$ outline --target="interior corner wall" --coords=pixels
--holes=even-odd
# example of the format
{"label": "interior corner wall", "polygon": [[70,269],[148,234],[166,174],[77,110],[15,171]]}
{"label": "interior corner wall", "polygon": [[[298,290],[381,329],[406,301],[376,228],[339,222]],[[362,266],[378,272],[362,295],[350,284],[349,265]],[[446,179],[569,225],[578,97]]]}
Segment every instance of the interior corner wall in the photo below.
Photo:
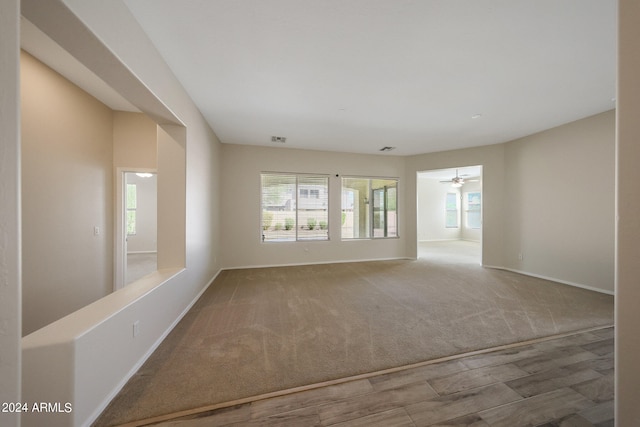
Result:
{"label": "interior corner wall", "polygon": [[640,406],[637,401],[640,394],[640,367],[638,363],[638,355],[640,351],[640,335],[637,328],[640,323],[640,311],[637,306],[640,299],[640,211],[640,195],[638,189],[640,178],[640,120],[640,52],[637,47],[640,36],[640,3],[636,0],[619,0],[617,119],[616,162],[617,166],[616,189],[616,214],[618,219],[616,229],[616,268],[615,272],[616,292],[616,324],[615,349],[616,355],[615,378],[615,418],[616,426],[640,426]]}
{"label": "interior corner wall", "polygon": [[406,171],[407,177],[406,196],[406,233],[407,257],[417,258],[417,173],[422,171],[481,165],[483,169],[482,185],[483,191],[483,206],[482,263],[486,266],[503,266],[503,238],[504,206],[506,202],[503,189],[504,181],[504,144],[496,144],[487,146],[410,156],[406,158]]}
{"label": "interior corner wall", "polygon": [[[223,174],[222,245],[224,249],[224,265],[229,268],[255,266],[284,265],[399,258],[405,257],[405,241],[408,237],[405,226],[405,198],[407,183],[404,158],[396,156],[355,154],[227,144],[223,146]],[[318,241],[266,243],[261,241],[260,224],[261,209],[260,198],[260,172],[316,173],[329,175],[329,241]],[[398,208],[399,238],[356,240],[341,240],[341,180],[342,176],[382,177],[399,178],[398,191]]]}
{"label": "interior corner wall", "polygon": [[[8,0],[0,2],[0,77],[0,146],[0,326],[0,402],[21,402],[21,335],[20,220],[20,171],[19,56],[19,0]],[[0,412],[0,424],[9,427],[16,427],[20,425],[20,417],[18,413]]]}
{"label": "interior corner wall", "polygon": [[22,143],[22,209],[23,335],[28,334],[108,294],[113,287],[113,191],[112,156],[113,123],[111,110],[24,51],[21,56]]}
{"label": "interior corner wall", "polygon": [[505,145],[505,237],[504,256],[505,266],[515,270],[606,291],[613,292],[614,260],[614,174],[615,112],[609,111],[510,142]]}

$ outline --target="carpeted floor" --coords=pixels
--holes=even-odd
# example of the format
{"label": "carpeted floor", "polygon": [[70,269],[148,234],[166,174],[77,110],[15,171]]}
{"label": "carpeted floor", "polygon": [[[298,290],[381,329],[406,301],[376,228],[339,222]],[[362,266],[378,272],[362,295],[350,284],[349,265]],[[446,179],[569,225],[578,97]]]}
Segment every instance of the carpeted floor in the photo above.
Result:
{"label": "carpeted floor", "polygon": [[140,370],[128,383],[96,422],[98,426],[111,425],[205,406],[260,394],[419,362],[445,356],[591,327],[613,324],[613,297],[573,287],[503,271],[483,268],[473,263],[448,264],[432,261],[427,257],[416,261],[405,260],[224,271]]}

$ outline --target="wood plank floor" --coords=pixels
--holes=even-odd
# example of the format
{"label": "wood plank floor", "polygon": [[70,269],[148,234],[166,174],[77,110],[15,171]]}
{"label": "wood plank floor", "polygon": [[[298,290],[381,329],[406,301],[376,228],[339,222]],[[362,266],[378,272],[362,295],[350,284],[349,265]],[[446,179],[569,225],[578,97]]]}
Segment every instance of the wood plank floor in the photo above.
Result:
{"label": "wood plank floor", "polygon": [[605,328],[492,352],[473,355],[323,387],[210,411],[202,412],[166,421],[139,425],[194,427],[205,426],[443,426],[501,426],[510,427],[529,426],[558,427],[613,426],[614,372],[614,328]]}

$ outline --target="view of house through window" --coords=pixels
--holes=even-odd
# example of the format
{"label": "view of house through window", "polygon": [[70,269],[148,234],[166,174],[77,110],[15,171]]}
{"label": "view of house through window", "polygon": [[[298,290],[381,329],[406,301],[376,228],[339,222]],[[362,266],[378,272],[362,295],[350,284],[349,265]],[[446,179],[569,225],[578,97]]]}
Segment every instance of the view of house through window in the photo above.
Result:
{"label": "view of house through window", "polygon": [[343,239],[360,239],[394,237],[398,237],[397,228],[397,179],[353,178],[342,178],[342,192],[341,235]]}
{"label": "view of house through window", "polygon": [[328,240],[328,176],[317,175],[270,173],[262,173],[261,178],[261,225],[262,241],[267,242],[275,242],[305,240]]}

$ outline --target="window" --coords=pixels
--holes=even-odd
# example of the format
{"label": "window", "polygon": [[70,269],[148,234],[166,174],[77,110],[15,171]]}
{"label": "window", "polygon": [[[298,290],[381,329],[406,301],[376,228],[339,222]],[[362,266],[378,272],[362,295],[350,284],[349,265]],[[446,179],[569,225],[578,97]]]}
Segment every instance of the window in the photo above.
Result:
{"label": "window", "polygon": [[446,193],[445,210],[445,228],[459,228],[459,214],[458,193]]}
{"label": "window", "polygon": [[136,220],[137,198],[137,188],[136,184],[126,184],[126,229],[127,235],[136,235]]}
{"label": "window", "polygon": [[277,242],[311,240],[328,240],[328,176],[274,173],[262,173],[261,178],[261,203],[262,207],[261,227],[262,241],[267,242]]}
{"label": "window", "polygon": [[468,228],[477,229],[481,228],[481,192],[470,192],[466,194],[465,203],[466,201],[466,225]]}
{"label": "window", "polygon": [[398,179],[357,178],[342,178],[342,190],[341,235],[343,239],[362,239],[398,237],[397,228],[397,193]]}

